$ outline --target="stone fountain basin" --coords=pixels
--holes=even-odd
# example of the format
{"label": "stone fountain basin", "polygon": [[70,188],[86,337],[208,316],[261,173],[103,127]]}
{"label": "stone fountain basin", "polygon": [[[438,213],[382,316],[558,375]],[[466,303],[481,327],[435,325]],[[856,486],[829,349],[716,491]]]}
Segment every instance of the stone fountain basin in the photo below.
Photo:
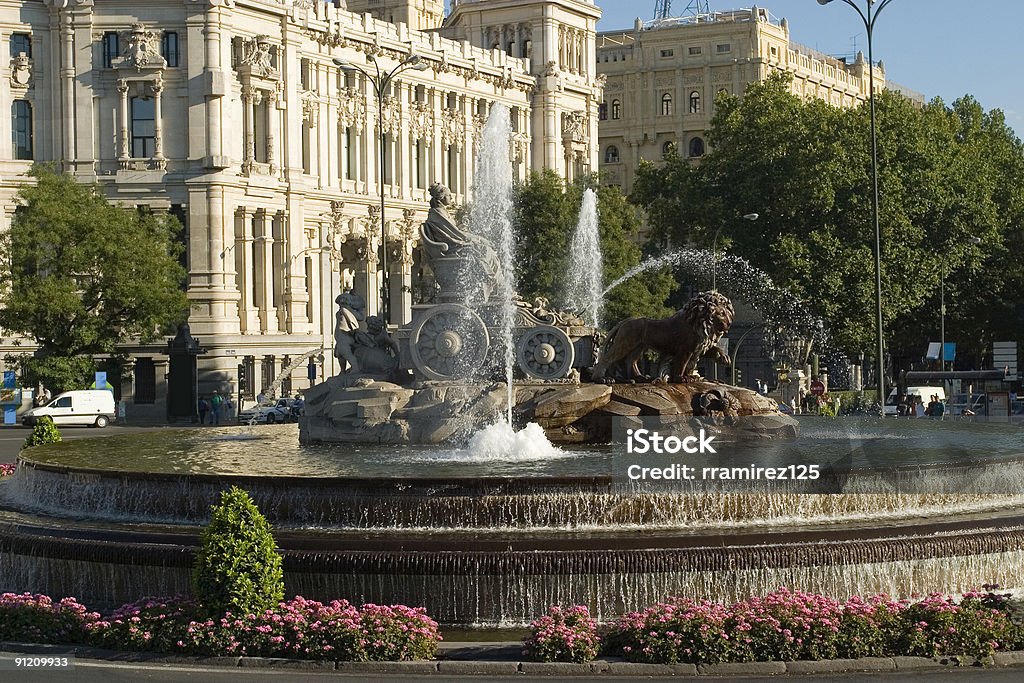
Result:
{"label": "stone fountain basin", "polygon": [[[621,429],[644,418],[658,418],[664,426],[681,425],[702,414],[697,400],[704,395],[726,397],[727,408],[711,411],[713,415],[745,418],[737,433],[749,438],[796,438],[799,434],[799,422],[790,416],[780,413],[776,402],[753,391],[716,382],[702,381],[682,384],[640,384],[516,383],[513,414],[517,423],[537,422],[553,444],[600,444],[612,442],[614,429]],[[407,388],[389,382],[338,376],[307,391],[305,398],[305,413],[300,420],[301,443],[326,443],[439,444],[463,437],[507,410],[508,394],[505,383],[480,384],[449,382],[423,382]]]}
{"label": "stone fountain basin", "polygon": [[[236,462],[234,473],[207,472],[202,443],[188,472],[168,471],[185,462],[157,453],[146,461],[147,449],[126,444],[130,452],[105,468],[61,461],[59,446],[25,453],[15,477],[0,483],[0,590],[73,595],[93,605],[115,605],[146,595],[187,593],[200,530],[219,491],[233,484],[247,488],[273,523],[285,561],[287,591],[313,598],[421,605],[442,623],[509,626],[526,624],[552,604],[585,603],[602,619],[674,596],[732,600],[785,586],[837,596],[881,592],[903,597],[933,591],[959,592],[989,582],[1011,587],[1024,585],[1024,516],[1021,512],[1024,457],[1005,456],[981,463],[894,466],[860,473],[864,480],[879,483],[867,493],[823,494],[817,490],[629,491],[608,476],[423,476],[406,465],[405,476],[254,476],[243,473],[256,454]],[[908,433],[895,444],[915,444],[939,427],[922,422],[897,426]],[[970,490],[970,483],[997,477],[1007,488]],[[1013,434],[999,432],[993,444],[1012,449]],[[980,435],[964,427],[962,439],[977,443]],[[146,472],[148,462],[156,462],[169,470]],[[306,459],[302,450],[282,458]],[[64,449],[81,448],[82,442],[69,442]]]}

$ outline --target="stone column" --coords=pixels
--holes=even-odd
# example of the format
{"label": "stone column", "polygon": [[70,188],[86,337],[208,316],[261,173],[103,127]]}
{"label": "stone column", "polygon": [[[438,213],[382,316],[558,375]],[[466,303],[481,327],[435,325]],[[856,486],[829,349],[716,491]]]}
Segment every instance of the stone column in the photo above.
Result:
{"label": "stone column", "polygon": [[128,92],[129,88],[128,81],[120,78],[117,82],[117,89],[120,95],[119,147],[118,156],[121,168],[127,168],[129,160],[131,157],[129,131],[130,119],[129,111]]}
{"label": "stone column", "polygon": [[288,264],[287,265],[288,231],[287,220],[284,211],[279,211],[274,214],[272,222],[274,242],[272,246],[272,254],[273,290],[276,294],[274,302],[277,324],[277,329],[283,331],[287,330],[289,325],[287,300]]}
{"label": "stone column", "polygon": [[278,167],[276,160],[276,154],[275,133],[280,120],[273,93],[267,91],[263,96],[267,102],[267,106],[265,110],[267,119],[265,123],[267,133],[266,136],[266,153],[269,170],[271,175],[276,175]]}
{"label": "stone column", "polygon": [[237,272],[236,281],[239,292],[240,311],[239,315],[242,333],[255,334],[259,332],[259,317],[255,299],[255,275],[253,223],[254,211],[240,206],[235,218],[236,224],[235,260]]}
{"label": "stone column", "polygon": [[255,155],[255,140],[254,121],[256,89],[246,84],[241,91],[241,98],[243,106],[243,130],[244,142],[242,172],[247,174],[252,171]]}
{"label": "stone column", "polygon": [[389,256],[390,324],[402,325],[412,321],[412,281],[415,226],[415,209],[404,209],[401,234],[392,245]]}
{"label": "stone column", "polygon": [[151,84],[151,89],[154,96],[154,123],[155,127],[154,160],[156,168],[163,169],[166,167],[166,160],[163,153],[162,126],[162,94],[164,87],[162,75],[158,74],[155,81]]}
{"label": "stone column", "polygon": [[274,240],[272,232],[272,218],[266,209],[262,209],[257,212],[256,220],[258,229],[256,233],[256,257],[255,261],[256,277],[260,323],[261,330],[265,333],[277,331],[277,317],[274,311],[273,283],[275,275],[273,271],[273,254]]}

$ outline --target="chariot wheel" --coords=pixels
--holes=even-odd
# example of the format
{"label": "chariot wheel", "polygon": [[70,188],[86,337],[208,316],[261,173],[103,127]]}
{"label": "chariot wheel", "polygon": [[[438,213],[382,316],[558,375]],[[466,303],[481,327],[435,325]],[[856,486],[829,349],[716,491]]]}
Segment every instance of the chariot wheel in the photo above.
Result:
{"label": "chariot wheel", "polygon": [[454,304],[441,304],[433,307],[412,326],[410,340],[410,353],[415,369],[429,379],[442,381],[470,377],[478,371],[486,359],[490,339],[486,326],[478,315],[468,308]]}
{"label": "chariot wheel", "polygon": [[518,367],[530,378],[541,380],[551,380],[564,378],[571,370],[576,355],[572,341],[565,332],[558,328],[549,326],[539,326],[527,330],[519,337],[516,347],[516,359]]}

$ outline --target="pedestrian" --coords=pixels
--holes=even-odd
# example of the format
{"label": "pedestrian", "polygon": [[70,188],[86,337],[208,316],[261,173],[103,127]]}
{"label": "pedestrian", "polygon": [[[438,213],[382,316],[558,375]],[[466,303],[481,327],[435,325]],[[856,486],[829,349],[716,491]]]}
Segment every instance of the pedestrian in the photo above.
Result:
{"label": "pedestrian", "polygon": [[209,412],[211,407],[209,402],[206,398],[201,396],[198,401],[198,406],[197,406],[200,419],[200,424],[205,426],[207,413]]}
{"label": "pedestrian", "polygon": [[911,403],[907,394],[902,394],[896,409],[897,416],[902,417],[906,417],[911,416]]}
{"label": "pedestrian", "polygon": [[222,406],[223,415],[225,419],[232,420],[236,417],[235,414],[235,407],[233,402],[230,396],[225,396]]}
{"label": "pedestrian", "polygon": [[221,408],[223,403],[223,399],[217,391],[214,391],[210,399],[211,409],[211,424],[215,425],[219,425]]}

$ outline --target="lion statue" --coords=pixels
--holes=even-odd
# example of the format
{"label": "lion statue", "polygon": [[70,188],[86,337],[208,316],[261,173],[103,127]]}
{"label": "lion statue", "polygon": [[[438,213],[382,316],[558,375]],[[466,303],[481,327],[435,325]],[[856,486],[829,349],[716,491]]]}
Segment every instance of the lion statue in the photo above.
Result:
{"label": "lion statue", "polygon": [[651,349],[671,359],[669,382],[689,382],[702,380],[696,369],[700,359],[709,353],[717,362],[729,365],[732,361],[718,346],[719,339],[729,330],[735,315],[733,305],[727,297],[715,291],[699,293],[668,319],[629,318],[616,325],[609,333],[592,376],[593,381],[618,378],[640,381],[650,381],[649,377],[642,375],[638,363],[646,349]]}

